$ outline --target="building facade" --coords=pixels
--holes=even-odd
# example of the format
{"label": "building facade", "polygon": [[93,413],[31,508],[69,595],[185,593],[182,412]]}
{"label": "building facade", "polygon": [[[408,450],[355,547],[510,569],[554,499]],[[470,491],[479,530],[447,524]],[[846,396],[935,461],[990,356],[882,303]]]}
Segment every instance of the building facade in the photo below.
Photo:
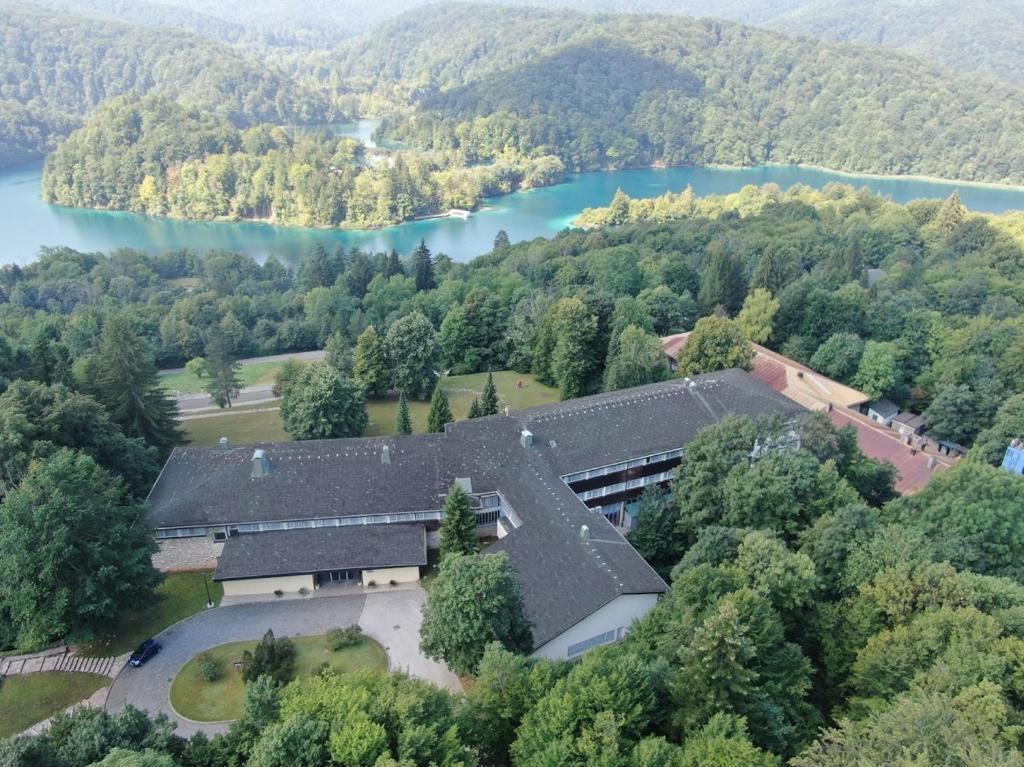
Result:
{"label": "building facade", "polygon": [[599,644],[617,641],[668,587],[623,537],[624,508],[650,485],[666,483],[684,458],[686,445],[705,427],[729,415],[797,414],[803,408],[742,371],[730,370],[451,424],[440,434],[268,444],[254,447],[178,448],[172,453],[150,495],[148,513],[161,549],[158,561],[165,570],[195,567],[196,560],[218,561],[217,578],[234,594],[313,589],[336,582],[396,581],[417,577],[441,522],[443,502],[454,483],[469,492],[481,535],[497,538],[483,553],[505,551],[523,588],[525,614],[532,627],[535,651],[546,657],[572,658]]}

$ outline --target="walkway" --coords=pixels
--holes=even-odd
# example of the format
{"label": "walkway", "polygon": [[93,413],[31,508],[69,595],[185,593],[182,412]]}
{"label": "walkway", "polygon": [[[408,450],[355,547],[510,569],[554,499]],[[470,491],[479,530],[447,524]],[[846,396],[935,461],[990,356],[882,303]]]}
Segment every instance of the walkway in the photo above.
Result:
{"label": "walkway", "polygon": [[228,642],[260,639],[269,627],[279,636],[324,635],[330,628],[359,624],[365,633],[387,649],[392,669],[401,669],[454,690],[462,689],[458,678],[444,667],[423,657],[419,650],[420,609],[426,596],[422,588],[365,594],[352,593],[331,597],[224,606],[194,615],[165,630],[159,637],[163,650],[142,668],[127,668],[115,678],[105,708],[114,712],[128,703],[151,714],[163,713],[178,723],[176,733],[187,738],[199,730],[210,734],[226,730],[228,725],[198,723],[179,717],[170,707],[169,694],[171,682],[185,663],[200,652]]}
{"label": "walkway", "polygon": [[76,672],[96,674],[113,678],[127,661],[130,653],[115,657],[91,658],[79,656],[67,646],[30,655],[9,656],[0,659],[0,677],[41,672]]}
{"label": "walkway", "polygon": [[[323,350],[313,350],[315,351],[297,352],[248,358],[238,360],[242,365],[282,361],[289,359],[295,359],[301,361],[312,361],[324,359],[326,352]],[[184,372],[186,368],[180,367],[179,368],[165,369],[159,371],[160,374],[175,374]]]}

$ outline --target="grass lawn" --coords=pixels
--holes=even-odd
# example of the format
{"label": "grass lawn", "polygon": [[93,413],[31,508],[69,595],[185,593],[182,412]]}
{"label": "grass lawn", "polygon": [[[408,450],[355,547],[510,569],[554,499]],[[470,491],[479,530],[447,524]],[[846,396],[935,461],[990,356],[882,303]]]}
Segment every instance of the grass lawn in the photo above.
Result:
{"label": "grass lawn", "polygon": [[[233,444],[240,445],[274,441],[289,441],[290,437],[283,429],[278,411],[265,411],[272,403],[232,408],[230,414],[187,420],[181,423],[191,444],[198,446],[216,446],[221,437],[228,437]],[[493,374],[502,407],[507,406],[514,410],[559,401],[557,390],[538,383],[532,375],[501,371]],[[445,378],[441,384],[448,394],[454,416],[458,419],[465,419],[473,398],[481,395],[486,379],[486,373]],[[368,401],[369,423],[365,436],[383,436],[393,434],[398,401],[397,397]],[[425,432],[429,409],[429,402],[409,402],[414,431]],[[522,388],[516,385],[521,380]]]}
{"label": "grass lawn", "polygon": [[[493,374],[501,408],[507,406],[513,410],[559,401],[559,395],[557,390],[538,383],[532,375],[517,373],[513,371],[500,371]],[[442,380],[441,385],[448,395],[453,414],[459,420],[466,418],[473,398],[481,395],[486,381],[487,373],[448,377]],[[371,400],[368,404],[370,423],[366,431],[366,436],[382,436],[394,433],[394,424],[398,401],[396,397],[379,400]],[[410,402],[410,411],[414,432],[425,432],[429,411],[429,402],[415,402]],[[521,389],[516,385],[519,380],[523,383]]]}
{"label": "grass lawn", "polygon": [[[101,657],[122,654],[133,649],[146,639],[151,637],[176,622],[205,609],[207,597],[202,572],[168,574],[165,581],[159,588],[153,605],[141,611],[122,615],[116,628],[108,636],[100,638],[84,649],[82,654],[88,657]],[[222,586],[211,579],[207,582],[214,604],[219,604],[222,594]]]}
{"label": "grass lawn", "polygon": [[[277,373],[284,364],[283,360],[266,362],[250,363],[243,363],[238,375],[243,387],[273,384]],[[160,374],[160,382],[168,392],[179,391],[183,393],[200,393],[204,391],[204,380],[198,378],[187,371],[175,373]]]}
{"label": "grass lawn", "polygon": [[197,446],[217,446],[221,437],[226,437],[234,444],[240,445],[274,441],[290,441],[290,436],[284,431],[278,410],[265,411],[270,407],[276,407],[276,403],[263,403],[250,406],[235,406],[226,414],[186,420],[180,424],[191,444]]}
{"label": "grass lawn", "polygon": [[[221,665],[221,678],[211,683],[202,678],[199,673],[202,655],[194,657],[181,670],[173,681],[170,692],[171,704],[178,714],[193,720],[209,722],[234,720],[240,717],[244,694],[244,684],[240,671],[232,664],[241,660],[244,650],[253,650],[258,643],[253,641],[223,644],[206,652]],[[386,670],[388,666],[386,652],[377,642],[365,637],[355,646],[332,652],[326,645],[326,636],[293,637],[297,652],[296,670],[297,677],[312,676],[325,662],[340,673],[362,670]]]}
{"label": "grass lawn", "polygon": [[72,705],[84,700],[109,683],[109,679],[100,675],[75,672],[42,672],[7,677],[0,685],[0,739],[12,736]]}

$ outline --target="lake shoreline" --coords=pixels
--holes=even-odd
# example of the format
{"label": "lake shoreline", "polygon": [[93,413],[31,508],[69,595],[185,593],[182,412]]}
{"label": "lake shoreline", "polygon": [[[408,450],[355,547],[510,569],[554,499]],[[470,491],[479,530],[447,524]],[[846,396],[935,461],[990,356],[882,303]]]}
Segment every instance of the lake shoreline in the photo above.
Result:
{"label": "lake shoreline", "polygon": [[[495,208],[487,202],[542,189],[555,189],[565,186],[582,176],[648,170],[659,172],[678,170],[711,170],[729,172],[745,172],[774,168],[793,171],[810,170],[851,179],[860,179],[886,182],[897,181],[915,181],[952,187],[951,193],[958,187],[966,187],[1024,193],[1024,185],[1019,185],[949,179],[922,175],[890,175],[836,170],[825,166],[768,162],[757,165],[741,166],[712,163],[705,165],[666,165],[660,164],[640,165],[614,169],[610,168],[570,173],[559,183],[546,186],[515,190],[483,199],[479,205],[470,209],[474,216]],[[378,233],[420,222],[450,218],[446,212],[427,214],[398,222],[373,226],[315,226],[277,223],[273,219],[237,217],[193,218],[171,215],[158,215],[116,208],[77,206],[43,200],[45,204],[68,210],[88,211],[142,216],[156,220],[219,225],[250,224],[285,230],[325,232]],[[714,196],[719,193],[695,194],[699,197]],[[573,221],[585,211],[581,210],[573,217]],[[18,167],[27,168],[36,163],[29,163]],[[769,181],[762,184],[747,184],[757,186],[773,183]]]}
{"label": "lake shoreline", "polygon": [[0,173],[0,210],[6,237],[0,247],[0,263],[30,264],[38,259],[41,248],[63,246],[82,252],[110,252],[125,247],[156,254],[187,249],[196,252],[222,250],[246,254],[261,264],[272,254],[290,268],[297,268],[306,254],[317,244],[330,250],[358,248],[371,253],[394,250],[408,255],[424,240],[434,253],[444,253],[460,263],[491,251],[496,233],[503,229],[514,242],[554,236],[571,225],[584,209],[606,207],[620,188],[633,199],[652,198],[691,187],[699,197],[732,194],[747,186],[774,184],[785,190],[799,184],[819,189],[832,182],[861,187],[899,204],[922,198],[945,199],[956,188],[968,209],[992,215],[1024,210],[1024,190],[1008,186],[844,173],[793,165],[641,167],[570,174],[560,184],[481,199],[477,211],[467,219],[445,218],[406,222],[376,229],[324,228],[283,226],[257,220],[215,221],[170,218],[110,210],[96,210],[48,205],[41,200],[42,163],[32,163]]}

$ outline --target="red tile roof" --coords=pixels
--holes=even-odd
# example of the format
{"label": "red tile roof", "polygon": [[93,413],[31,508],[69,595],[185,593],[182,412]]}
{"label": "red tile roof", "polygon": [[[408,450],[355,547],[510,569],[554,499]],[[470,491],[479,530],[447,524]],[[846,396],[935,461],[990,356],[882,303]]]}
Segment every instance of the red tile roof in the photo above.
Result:
{"label": "red tile roof", "polygon": [[[831,400],[833,396],[843,396],[846,404],[855,405],[867,400],[868,396],[827,378],[805,366],[757,344],[751,344],[755,352],[751,376],[808,409],[815,410],[828,410],[832,423],[838,427],[851,426],[857,431],[859,445],[865,456],[892,463],[899,473],[895,489],[902,494],[912,494],[925,486],[935,472],[953,465],[949,457],[936,454],[934,443],[924,451],[907,444],[899,433],[875,422],[853,409]],[[662,338],[663,352],[676,361],[689,336],[689,332]],[[927,440],[919,440],[914,444],[927,444]],[[794,378],[790,380],[789,371],[794,371]],[[929,469],[930,461],[935,465]]]}

